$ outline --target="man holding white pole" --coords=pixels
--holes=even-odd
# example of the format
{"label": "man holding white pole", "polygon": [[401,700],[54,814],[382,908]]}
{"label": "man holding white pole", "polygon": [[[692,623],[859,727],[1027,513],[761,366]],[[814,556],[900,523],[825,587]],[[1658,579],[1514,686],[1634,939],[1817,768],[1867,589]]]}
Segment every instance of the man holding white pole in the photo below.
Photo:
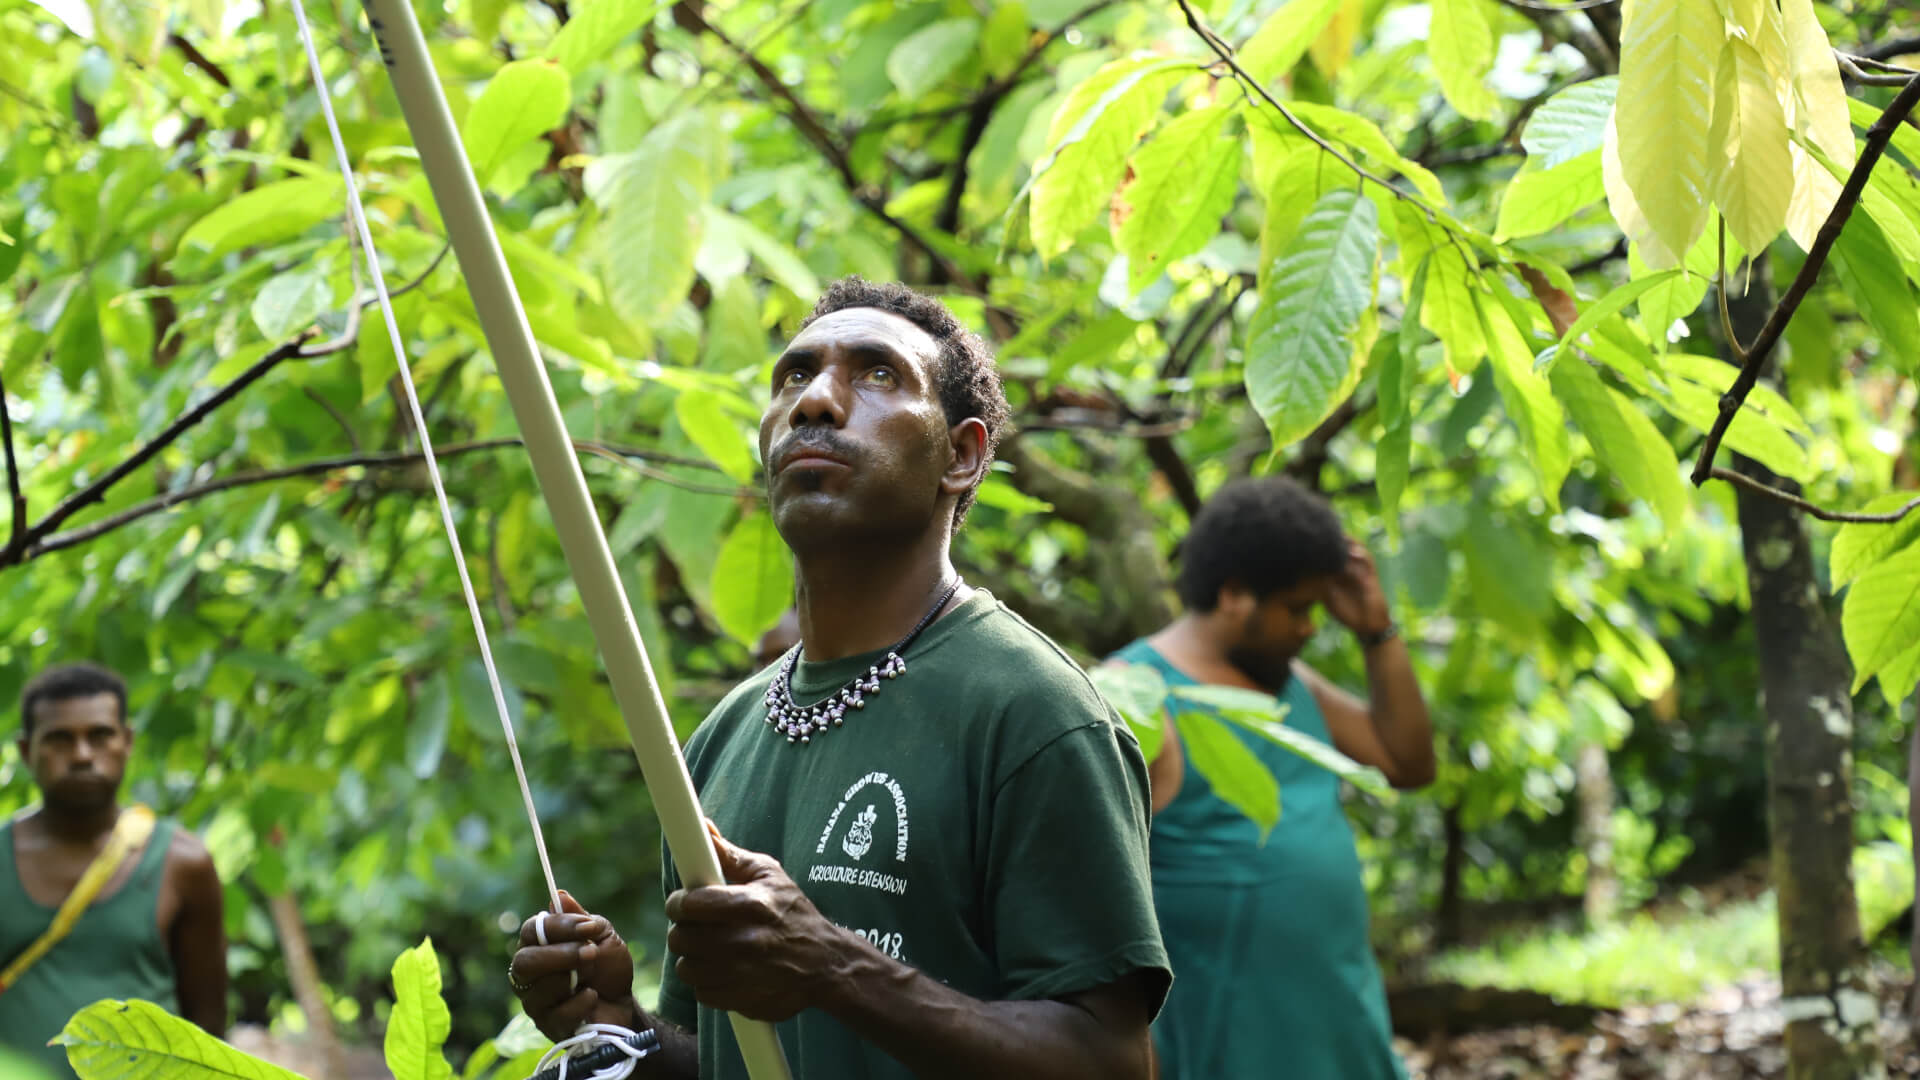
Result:
{"label": "man holding white pole", "polygon": [[960,582],[948,548],[987,470],[1008,409],[988,349],[939,303],[902,287],[850,280],[835,284],[776,364],[759,440],[774,522],[797,560],[799,646],[726,697],[687,745],[686,762],[712,824],[725,884],[681,890],[671,855],[667,862],[669,932],[661,1001],[653,1012],[633,1000],[631,957],[611,925],[568,900],[566,914],[528,920],[509,974],[530,1016],[556,1039],[589,1022],[655,1029],[663,1051],[638,1062],[634,1076],[736,1080],[747,1075],[724,1012],[774,1023],[796,1077],[840,1080],[1001,1076],[1146,1080],[1153,1074],[1148,1030],[1171,981],[1153,910],[1147,858],[1148,776],[1138,745],[1074,663],[990,595]]}

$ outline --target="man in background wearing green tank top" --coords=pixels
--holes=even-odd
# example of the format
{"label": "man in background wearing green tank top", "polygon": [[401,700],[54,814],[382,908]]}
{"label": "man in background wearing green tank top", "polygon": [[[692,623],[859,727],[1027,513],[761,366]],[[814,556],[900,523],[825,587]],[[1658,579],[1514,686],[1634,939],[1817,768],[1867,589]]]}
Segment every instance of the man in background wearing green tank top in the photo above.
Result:
{"label": "man in background wearing green tank top", "polygon": [[[1334,774],[1236,727],[1233,732],[1273,772],[1281,787],[1284,813],[1263,844],[1255,824],[1219,798],[1201,775],[1184,767],[1180,740],[1171,731],[1151,769],[1153,818],[1150,847],[1155,903],[1176,982],[1154,1030],[1164,1080],[1284,1076],[1292,1080],[1404,1080],[1405,1069],[1393,1051],[1384,988],[1370,945],[1367,902],[1355,847]],[[1186,613],[1172,624],[1116,653],[1117,662],[1151,665],[1171,684],[1213,684],[1272,692],[1287,708],[1285,724],[1329,743],[1349,757],[1380,769],[1397,788],[1430,784],[1435,768],[1429,715],[1367,550],[1348,539],[1327,504],[1287,478],[1273,477],[1228,484],[1199,513],[1183,546],[1179,590]],[[1365,654],[1369,696],[1365,702],[1334,686],[1298,659],[1320,606],[1356,635]]]}
{"label": "man in background wearing green tank top", "polygon": [[[202,841],[169,822],[159,822],[142,848],[129,853],[70,931],[0,994],[0,1045],[42,1064],[54,1078],[72,1078],[63,1048],[46,1046],[75,1011],[104,998],[150,1000],[219,1036],[225,1033],[227,982],[221,884]],[[134,737],[127,723],[125,683],[114,673],[88,663],[51,668],[29,682],[22,695],[19,749],[43,801],[0,827],[0,970],[40,939],[90,864],[106,848],[123,811],[118,795]]]}

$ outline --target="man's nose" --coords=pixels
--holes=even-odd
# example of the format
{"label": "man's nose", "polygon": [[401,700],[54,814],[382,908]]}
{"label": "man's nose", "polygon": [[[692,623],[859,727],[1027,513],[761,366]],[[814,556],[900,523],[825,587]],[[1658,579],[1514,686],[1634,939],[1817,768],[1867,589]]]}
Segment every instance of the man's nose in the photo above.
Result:
{"label": "man's nose", "polygon": [[847,408],[846,385],[832,369],[825,369],[815,375],[796,400],[789,417],[790,426],[797,427],[823,424],[834,427],[843,426],[846,420]]}

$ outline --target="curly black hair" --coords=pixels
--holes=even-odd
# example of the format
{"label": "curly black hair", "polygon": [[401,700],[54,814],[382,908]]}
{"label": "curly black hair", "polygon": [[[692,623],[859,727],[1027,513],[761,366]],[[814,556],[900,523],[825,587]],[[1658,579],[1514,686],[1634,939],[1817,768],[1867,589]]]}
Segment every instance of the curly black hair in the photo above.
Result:
{"label": "curly black hair", "polygon": [[1347,541],[1340,522],[1326,501],[1285,475],[1232,481],[1217,491],[1195,519],[1184,542],[1177,586],[1184,607],[1191,612],[1211,612],[1217,605],[1220,589],[1229,582],[1236,582],[1261,598],[1317,577],[1340,573],[1348,558]]}
{"label": "curly black hair", "polygon": [[[851,275],[833,282],[802,324],[802,329],[824,316],[850,308],[874,308],[899,316],[921,328],[939,344],[941,363],[936,385],[949,425],[974,417],[986,427],[985,457],[989,466],[1011,413],[991,349],[978,335],[967,329],[951,311],[938,300],[898,283],[871,282]],[[977,489],[964,493],[956,503],[953,527],[958,530],[975,499]]]}
{"label": "curly black hair", "polygon": [[51,667],[41,672],[28,682],[22,692],[21,707],[23,735],[31,738],[34,724],[34,707],[41,702],[57,702],[108,694],[116,697],[120,722],[125,725],[127,717],[127,689],[124,680],[114,672],[97,664],[78,662]]}

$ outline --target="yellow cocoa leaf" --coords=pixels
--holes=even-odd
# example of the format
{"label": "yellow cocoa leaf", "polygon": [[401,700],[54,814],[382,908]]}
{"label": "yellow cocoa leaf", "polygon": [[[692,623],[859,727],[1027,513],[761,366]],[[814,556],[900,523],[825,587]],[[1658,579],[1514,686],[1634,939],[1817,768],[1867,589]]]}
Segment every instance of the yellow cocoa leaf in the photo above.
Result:
{"label": "yellow cocoa leaf", "polygon": [[1310,49],[1310,55],[1316,67],[1330,80],[1335,79],[1351,57],[1359,35],[1365,12],[1365,0],[1341,0],[1339,8]]}
{"label": "yellow cocoa leaf", "polygon": [[1716,151],[1710,159],[1710,188],[1731,232],[1748,251],[1761,251],[1782,230],[1793,191],[1793,162],[1789,151],[1790,139],[1779,85],[1769,74],[1759,50],[1737,36],[1724,41],[1718,66],[1710,144]]}
{"label": "yellow cocoa leaf", "polygon": [[[1662,0],[1635,5],[1622,36],[1620,89],[1615,112],[1621,178],[1665,252],[1685,251],[1705,226],[1709,204],[1709,160],[1716,145],[1708,141],[1714,100],[1715,65],[1725,36],[1724,21],[1714,0]],[[1615,196],[1614,185],[1608,185],[1610,200]]]}
{"label": "yellow cocoa leaf", "polygon": [[1610,118],[1606,129],[1602,152],[1603,180],[1610,211],[1622,231],[1637,246],[1650,269],[1668,269],[1678,264],[1679,258],[1654,231],[1624,178],[1620,160],[1617,130],[1614,120]]}
{"label": "yellow cocoa leaf", "polygon": [[[1783,0],[1784,35],[1789,61],[1792,92],[1788,99],[1790,127],[1800,138],[1818,147],[1843,168],[1851,168],[1856,156],[1845,89],[1831,51],[1829,38],[1815,15],[1811,0]],[[1786,228],[1803,250],[1809,249],[1842,190],[1840,182],[1796,144],[1791,148],[1795,185]]]}

